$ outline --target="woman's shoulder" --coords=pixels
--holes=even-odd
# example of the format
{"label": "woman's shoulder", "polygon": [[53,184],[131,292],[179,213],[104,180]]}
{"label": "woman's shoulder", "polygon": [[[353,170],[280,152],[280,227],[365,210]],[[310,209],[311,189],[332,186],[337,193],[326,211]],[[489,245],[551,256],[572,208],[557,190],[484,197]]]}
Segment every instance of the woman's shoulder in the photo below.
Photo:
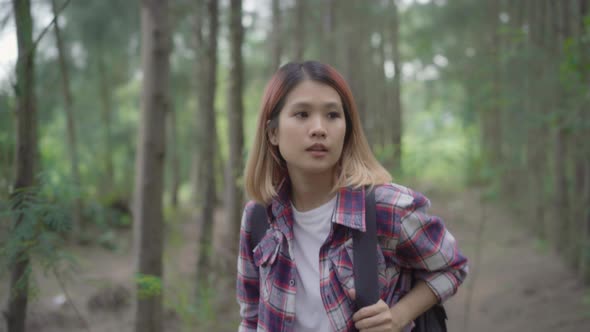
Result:
{"label": "woman's shoulder", "polygon": [[243,209],[241,224],[242,228],[247,231],[249,232],[252,227],[251,227],[254,211],[259,204],[257,201],[253,200],[248,200],[250,201],[247,201]]}
{"label": "woman's shoulder", "polygon": [[420,208],[424,208],[430,206],[430,201],[426,196],[419,192],[402,185],[395,183],[388,183],[376,186],[375,187],[375,198],[377,204],[389,206],[398,209],[410,211],[413,211]]}

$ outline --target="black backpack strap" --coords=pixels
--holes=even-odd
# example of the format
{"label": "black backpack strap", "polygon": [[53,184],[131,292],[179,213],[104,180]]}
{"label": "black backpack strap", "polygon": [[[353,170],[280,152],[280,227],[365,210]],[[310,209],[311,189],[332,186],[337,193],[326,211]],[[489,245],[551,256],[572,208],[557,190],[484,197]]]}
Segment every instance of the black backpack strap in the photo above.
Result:
{"label": "black backpack strap", "polygon": [[374,189],[368,190],[365,199],[365,219],[366,231],[353,230],[353,257],[354,281],[356,294],[356,298],[355,302],[357,310],[366,306],[375,304],[379,299],[379,289],[377,265],[377,245],[376,222],[376,206]]}
{"label": "black backpack strap", "polygon": [[255,204],[251,219],[251,233],[250,244],[252,249],[254,249],[262,239],[266,233],[269,227],[269,224],[266,212],[266,208],[260,204]]}

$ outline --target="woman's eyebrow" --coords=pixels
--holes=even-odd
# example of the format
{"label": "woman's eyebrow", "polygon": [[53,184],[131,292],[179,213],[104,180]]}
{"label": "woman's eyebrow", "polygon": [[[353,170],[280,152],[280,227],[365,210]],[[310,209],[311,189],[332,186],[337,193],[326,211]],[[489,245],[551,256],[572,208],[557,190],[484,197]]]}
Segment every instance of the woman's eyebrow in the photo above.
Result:
{"label": "woman's eyebrow", "polygon": [[305,102],[296,102],[292,104],[289,106],[292,108],[311,108],[311,103]]}
{"label": "woman's eyebrow", "polygon": [[328,102],[324,104],[323,103],[323,108],[328,109],[340,109],[341,107],[341,105],[339,103],[335,102]]}
{"label": "woman's eyebrow", "polygon": [[[298,101],[300,102],[295,102],[288,107],[292,108],[312,108],[313,104],[308,102],[302,101]],[[341,105],[339,103],[335,102],[326,102],[321,105],[321,108],[326,109],[341,109]]]}

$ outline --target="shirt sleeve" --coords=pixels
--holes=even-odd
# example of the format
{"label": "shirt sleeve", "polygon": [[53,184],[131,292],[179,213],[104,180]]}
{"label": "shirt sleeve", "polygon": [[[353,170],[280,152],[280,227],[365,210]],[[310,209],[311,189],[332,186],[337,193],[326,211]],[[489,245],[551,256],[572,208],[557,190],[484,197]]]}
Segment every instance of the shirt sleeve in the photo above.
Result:
{"label": "shirt sleeve", "polygon": [[439,217],[429,215],[426,211],[430,204],[429,200],[417,193],[406,214],[401,218],[398,244],[396,248],[396,255],[401,266],[414,270],[415,278],[424,280],[435,294],[440,303],[444,302],[455,293],[466,277],[468,272],[467,258],[459,251],[454,236],[448,231],[443,222]]}
{"label": "shirt sleeve", "polygon": [[239,251],[237,266],[237,299],[240,309],[240,314],[241,320],[238,332],[254,332],[257,330],[258,320],[259,289],[259,272],[257,267],[254,263],[253,254],[253,249],[251,246],[251,218],[255,202],[249,202],[244,209],[240,228]]}

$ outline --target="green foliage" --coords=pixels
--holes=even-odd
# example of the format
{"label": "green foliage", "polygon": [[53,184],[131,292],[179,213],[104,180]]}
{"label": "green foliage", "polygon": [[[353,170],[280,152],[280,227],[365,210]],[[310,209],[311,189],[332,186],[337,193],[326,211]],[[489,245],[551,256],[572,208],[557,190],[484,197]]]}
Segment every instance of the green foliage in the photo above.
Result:
{"label": "green foliage", "polygon": [[199,322],[198,318],[199,311],[195,305],[192,288],[186,280],[177,280],[172,284],[166,285],[166,292],[164,300],[164,307],[172,310],[178,314],[184,326],[188,330],[194,330],[194,328]]}
{"label": "green foliage", "polygon": [[[12,180],[13,172],[12,166],[13,162],[15,146],[14,123],[14,98],[11,97],[8,92],[0,92],[0,188],[9,188]],[[9,191],[0,189],[0,199],[5,198],[5,194],[4,193]]]}
{"label": "green foliage", "polygon": [[547,239],[537,238],[536,237],[534,244],[534,246],[537,251],[542,253],[545,254],[549,253],[550,249],[550,244]]}
{"label": "green foliage", "polygon": [[[59,200],[65,196],[67,186],[52,186],[45,175],[41,174],[38,181],[40,185],[34,187],[22,188],[13,192],[8,200],[0,202],[0,220],[11,221],[2,223],[6,228],[0,232],[0,275],[6,271],[10,271],[14,265],[26,257],[40,267],[46,273],[51,270],[58,270],[68,266],[72,266],[75,262],[71,256],[63,249],[65,237],[71,228],[71,221],[66,211],[70,211],[67,200]],[[29,297],[33,297],[38,291],[33,279],[33,283],[29,287]],[[32,268],[30,263],[26,271],[26,279],[32,275]],[[23,278],[16,285],[17,289],[23,289],[25,279]]]}
{"label": "green foliage", "polygon": [[161,296],[162,292],[162,281],[160,277],[152,275],[149,275],[138,273],[135,276],[135,282],[137,286],[137,294],[140,299],[147,299],[151,297],[157,296]]}

